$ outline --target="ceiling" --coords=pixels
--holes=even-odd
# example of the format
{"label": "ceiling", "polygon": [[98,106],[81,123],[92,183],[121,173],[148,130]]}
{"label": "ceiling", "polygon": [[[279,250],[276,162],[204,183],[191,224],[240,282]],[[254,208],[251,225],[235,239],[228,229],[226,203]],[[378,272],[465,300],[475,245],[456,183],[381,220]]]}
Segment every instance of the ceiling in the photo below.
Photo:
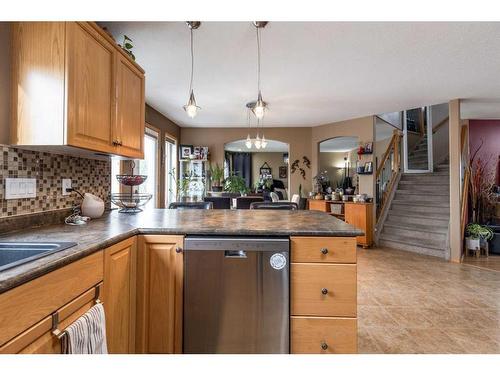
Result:
{"label": "ceiling", "polygon": [[359,146],[359,141],[358,137],[337,137],[321,142],[320,145],[320,152],[347,152],[351,151]]}
{"label": "ceiling", "polygon": [[[465,118],[500,118],[500,81],[497,77],[500,64],[500,23],[433,23],[419,22],[399,23],[367,22],[270,22],[262,33],[262,92],[264,99],[269,102],[269,111],[265,119],[265,126],[313,126],[363,116],[446,102],[455,98],[464,98],[461,115]],[[257,52],[254,26],[249,22],[204,22],[194,35],[195,49],[195,68],[194,89],[198,104],[202,109],[194,119],[189,119],[181,107],[187,102],[190,69],[189,30],[184,22],[102,22],[120,43],[124,33],[133,39],[137,61],[146,71],[146,99],[149,104],[181,126],[206,127],[243,127],[247,125],[245,103],[256,99]]]}
{"label": "ceiling", "polygon": [[284,153],[288,152],[288,144],[283,142],[272,140],[267,140],[267,145],[265,149],[257,149],[253,145],[251,149],[247,148],[245,144],[246,140],[240,140],[236,141],[230,142],[224,145],[224,149],[227,151],[240,152],[253,152],[251,153],[260,152],[277,152]]}

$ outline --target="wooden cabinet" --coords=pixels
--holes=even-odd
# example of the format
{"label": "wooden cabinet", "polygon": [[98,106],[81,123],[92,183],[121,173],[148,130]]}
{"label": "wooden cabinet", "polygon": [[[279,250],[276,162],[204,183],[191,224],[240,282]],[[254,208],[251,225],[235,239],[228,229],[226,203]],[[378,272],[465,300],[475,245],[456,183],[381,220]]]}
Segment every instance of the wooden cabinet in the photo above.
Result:
{"label": "wooden cabinet", "polygon": [[356,258],[356,243],[354,238],[314,237],[291,237],[291,266],[290,270],[291,322],[291,353],[357,353],[357,281]]}
{"label": "wooden cabinet", "polygon": [[143,235],[138,238],[137,296],[137,344],[136,349],[138,353],[182,353],[183,271],[183,236]]}
{"label": "wooden cabinet", "polygon": [[132,237],[108,248],[104,252],[104,296],[105,304],[107,344],[109,353],[135,353],[135,345],[136,273],[136,262],[137,258],[136,243],[136,238]]}
{"label": "wooden cabinet", "polygon": [[64,328],[79,317],[87,310],[95,293],[94,287],[103,281],[103,252],[100,251],[19,286],[4,293],[0,294],[0,353],[15,353],[19,352],[34,353],[47,353],[58,352],[60,348],[58,341],[54,339],[51,333],[51,313],[59,311],[61,323],[59,327]]}
{"label": "wooden cabinet", "polygon": [[373,242],[373,233],[374,229],[373,218],[373,203],[361,203],[345,202],[345,221],[350,224],[363,231],[365,235],[356,237],[357,243],[365,248],[372,246]]}
{"label": "wooden cabinet", "polygon": [[30,147],[45,146],[67,150],[67,146],[129,157],[142,158],[145,116],[144,81],[144,71],[123,52],[109,36],[93,22],[17,22],[12,27],[12,99],[11,144]]}

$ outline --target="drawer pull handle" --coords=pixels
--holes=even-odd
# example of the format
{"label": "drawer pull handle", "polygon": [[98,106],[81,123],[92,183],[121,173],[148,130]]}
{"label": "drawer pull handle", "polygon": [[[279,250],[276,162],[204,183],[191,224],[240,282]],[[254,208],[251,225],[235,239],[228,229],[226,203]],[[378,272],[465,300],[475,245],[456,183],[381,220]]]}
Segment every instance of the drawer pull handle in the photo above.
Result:
{"label": "drawer pull handle", "polygon": [[322,342],[321,345],[321,349],[326,351],[328,348],[328,344],[326,342]]}
{"label": "drawer pull handle", "polygon": [[326,288],[322,288],[321,293],[324,295],[328,294],[328,289]]}
{"label": "drawer pull handle", "polygon": [[323,248],[322,247],[321,252],[323,255],[327,255],[329,251],[327,248]]}
{"label": "drawer pull handle", "polygon": [[180,247],[176,247],[175,249],[176,253],[181,253],[182,252],[182,248]]}

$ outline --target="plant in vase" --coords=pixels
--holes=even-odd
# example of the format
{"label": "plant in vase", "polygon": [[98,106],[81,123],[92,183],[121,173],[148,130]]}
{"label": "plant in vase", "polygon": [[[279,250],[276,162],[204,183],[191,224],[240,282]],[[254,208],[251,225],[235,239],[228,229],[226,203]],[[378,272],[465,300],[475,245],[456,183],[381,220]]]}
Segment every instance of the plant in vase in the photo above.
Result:
{"label": "plant in vase", "polygon": [[466,230],[466,246],[467,250],[479,251],[481,247],[481,240],[486,242],[492,239],[494,235],[493,231],[489,228],[485,226],[476,223],[472,223],[467,225]]}
{"label": "plant in vase", "polygon": [[210,173],[210,177],[212,184],[212,191],[217,192],[221,192],[222,190],[222,181],[224,176],[224,172],[223,168],[220,167],[218,163],[213,166],[211,163],[209,169]]}
{"label": "plant in vase", "polygon": [[233,173],[224,181],[224,190],[231,193],[240,193],[241,195],[245,195],[247,194],[249,190],[247,186],[246,187],[246,182],[242,177],[237,175]]}

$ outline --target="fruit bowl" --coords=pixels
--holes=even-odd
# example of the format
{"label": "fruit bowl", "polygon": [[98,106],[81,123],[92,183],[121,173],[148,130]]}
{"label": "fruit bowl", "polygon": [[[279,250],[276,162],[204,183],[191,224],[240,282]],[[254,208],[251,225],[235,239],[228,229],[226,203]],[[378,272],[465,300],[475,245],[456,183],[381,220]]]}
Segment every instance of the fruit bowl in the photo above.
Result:
{"label": "fruit bowl", "polygon": [[118,181],[122,184],[126,186],[136,186],[140,185],[146,181],[147,177],[146,175],[117,175],[116,177]]}
{"label": "fruit bowl", "polygon": [[111,195],[111,202],[120,208],[119,212],[124,213],[132,213],[141,212],[144,205],[152,198],[152,194],[138,193],[128,194],[130,193],[115,193]]}

